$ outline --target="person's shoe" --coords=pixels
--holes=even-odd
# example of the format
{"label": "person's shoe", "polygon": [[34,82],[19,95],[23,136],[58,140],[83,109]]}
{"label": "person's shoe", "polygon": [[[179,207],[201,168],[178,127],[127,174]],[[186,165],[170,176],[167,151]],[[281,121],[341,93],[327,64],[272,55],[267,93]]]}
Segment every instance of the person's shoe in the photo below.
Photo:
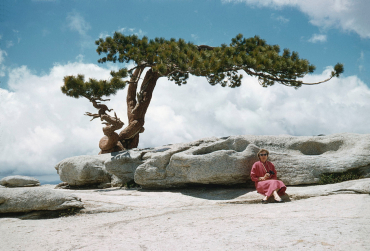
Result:
{"label": "person's shoe", "polygon": [[275,198],[275,202],[278,203],[283,203],[285,201],[283,199],[277,200]]}
{"label": "person's shoe", "polygon": [[269,202],[266,200],[262,199],[261,202],[263,204],[267,204]]}

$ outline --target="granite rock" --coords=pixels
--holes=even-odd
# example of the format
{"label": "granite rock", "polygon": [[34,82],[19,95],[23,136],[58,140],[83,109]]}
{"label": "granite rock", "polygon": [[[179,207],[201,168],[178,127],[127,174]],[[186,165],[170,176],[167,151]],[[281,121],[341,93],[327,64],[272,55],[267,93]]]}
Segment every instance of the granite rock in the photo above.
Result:
{"label": "granite rock", "polygon": [[107,172],[105,168],[104,162],[111,158],[110,154],[102,154],[95,156],[78,156],[65,159],[58,163],[55,167],[60,177],[63,182],[67,182],[71,186],[76,186],[97,185],[103,183],[110,183],[112,175]]}
{"label": "granite rock", "polygon": [[113,153],[111,153],[111,158],[106,160],[104,164],[106,171],[114,176],[111,183],[115,186],[118,186],[119,184],[123,185],[128,182],[134,180],[134,174],[137,167],[143,163],[142,156],[145,152],[135,150],[129,150]]}
{"label": "granite rock", "polygon": [[165,151],[160,153],[148,152],[142,157],[146,161],[138,167],[135,173],[135,182],[146,188],[158,188],[182,186],[193,184],[221,184],[226,185],[246,183],[250,181],[250,171],[253,164],[257,159],[256,154],[260,148],[264,148],[270,151],[269,161],[274,162],[279,178],[287,185],[318,184],[323,173],[339,173],[351,170],[358,170],[365,177],[370,177],[370,134],[363,135],[359,134],[342,133],[328,136],[290,136],[286,135],[276,136],[261,136],[247,135],[222,138],[213,138],[203,139],[193,143],[172,145]]}
{"label": "granite rock", "polygon": [[0,185],[7,187],[24,187],[39,186],[40,184],[39,180],[36,179],[36,178],[25,176],[17,175],[13,175],[15,176],[7,176],[0,180]]}
{"label": "granite rock", "polygon": [[[370,177],[370,134],[341,133],[327,136],[291,136],[287,135],[273,136],[261,136],[251,135],[233,136],[221,138],[206,138],[188,143],[176,144],[147,149],[136,149],[97,156],[79,156],[72,158],[77,165],[79,170],[86,166],[93,167],[98,166],[106,179],[113,179],[108,173],[124,183],[134,178],[135,182],[145,188],[158,188],[181,187],[196,184],[213,184],[226,185],[243,184],[254,185],[250,180],[250,171],[254,162],[258,161],[256,154],[262,147],[270,151],[269,160],[274,163],[279,177],[286,185],[318,184],[323,173],[340,173],[350,170],[357,170],[365,177]],[[56,165],[62,181],[70,180],[74,183],[78,174],[72,172],[75,168],[64,168],[70,165],[65,160]],[[89,182],[103,183],[102,179],[96,179],[92,175]]]}
{"label": "granite rock", "polygon": [[55,190],[47,188],[41,187],[30,188],[29,186],[25,188],[0,188],[0,213],[14,213],[35,211],[42,210],[62,210],[70,208],[83,208],[83,204],[81,201],[81,199],[72,194],[69,194],[59,190]]}

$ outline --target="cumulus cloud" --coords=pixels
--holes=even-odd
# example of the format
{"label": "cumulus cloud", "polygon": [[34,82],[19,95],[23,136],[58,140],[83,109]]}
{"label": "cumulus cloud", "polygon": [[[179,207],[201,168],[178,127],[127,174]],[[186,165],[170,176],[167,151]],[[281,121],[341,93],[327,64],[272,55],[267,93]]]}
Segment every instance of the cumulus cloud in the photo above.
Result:
{"label": "cumulus cloud", "polygon": [[[234,89],[217,86],[210,86],[204,78],[191,77],[186,85],[180,87],[164,78],[159,80],[153,94],[153,98],[146,117],[145,132],[141,134],[139,147],[151,147],[172,143],[187,142],[206,137],[249,134],[262,135],[277,135],[281,134],[300,135],[309,135],[328,134],[344,132],[369,133],[368,121],[370,121],[370,90],[358,77],[354,76],[332,80],[327,83],[316,86],[304,86],[297,90],[278,85],[267,88],[261,87],[256,79],[245,75],[242,86]],[[0,177],[12,174],[19,174],[35,176],[42,180],[56,180],[58,177],[54,168],[55,164],[65,158],[78,155],[95,154],[99,153],[98,142],[103,135],[101,122],[97,119],[90,122],[90,118],[83,115],[87,111],[95,113],[95,109],[87,99],[74,99],[61,93],[60,87],[63,83],[63,76],[70,75],[85,74],[86,78],[108,79],[110,70],[96,65],[79,63],[55,65],[48,74],[40,76],[33,73],[25,66],[10,70],[8,86],[9,90],[0,89],[0,138],[2,143],[0,147]],[[109,108],[113,108],[117,115],[127,125],[125,98],[127,90],[121,90],[106,103]],[[330,69],[326,69],[322,74],[307,76],[305,82],[316,82],[325,78],[330,74]]]}
{"label": "cumulus cloud", "polygon": [[308,1],[296,0],[266,0],[262,1],[256,0],[222,0],[226,3],[231,2],[243,2],[249,5],[256,6],[274,8],[278,9],[285,7],[295,7],[304,13],[308,15],[312,24],[324,28],[339,28],[345,31],[351,31],[355,32],[364,38],[370,38],[370,17],[368,14],[370,10],[370,1],[366,0],[358,0],[354,1],[350,0],[328,0],[324,1],[320,0],[312,0]]}
{"label": "cumulus cloud", "polygon": [[313,34],[313,35],[308,41],[312,43],[322,42],[321,43],[328,41],[327,40],[327,36],[323,34]]}
{"label": "cumulus cloud", "polygon": [[99,122],[90,123],[88,117],[82,115],[87,111],[95,112],[90,103],[86,100],[70,98],[61,93],[60,88],[63,83],[63,76],[84,73],[87,77],[102,78],[108,78],[109,70],[88,64],[74,63],[61,66],[57,65],[53,67],[48,75],[41,76],[35,75],[25,66],[10,70],[9,75],[8,90],[0,89],[0,136],[1,140],[0,153],[0,176],[12,174],[21,174],[39,176],[43,179],[58,179],[54,169],[55,164],[62,159],[71,156],[83,154],[97,154],[97,141],[101,136],[101,127]]}

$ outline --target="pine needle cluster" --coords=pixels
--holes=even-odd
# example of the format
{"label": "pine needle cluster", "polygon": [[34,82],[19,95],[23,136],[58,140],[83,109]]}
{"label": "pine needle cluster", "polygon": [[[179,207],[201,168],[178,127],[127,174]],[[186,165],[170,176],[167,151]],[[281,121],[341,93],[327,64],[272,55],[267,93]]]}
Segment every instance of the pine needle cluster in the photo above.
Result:
{"label": "pine needle cluster", "polygon": [[[97,53],[104,56],[97,61],[101,63],[109,62],[134,63],[135,67],[131,69],[124,67],[115,72],[111,72],[112,77],[109,81],[91,79],[84,81],[83,75],[65,77],[62,92],[69,96],[77,98],[81,96],[98,98],[115,94],[117,90],[124,88],[129,81],[124,79],[132,75],[137,67],[145,68],[149,67],[162,77],[166,77],[178,85],[186,84],[190,75],[206,77],[207,81],[212,85],[228,86],[232,88],[240,86],[242,78],[241,70],[252,76],[258,77],[260,84],[264,87],[272,86],[276,83],[298,88],[303,84],[301,78],[315,70],[315,66],[305,59],[300,59],[297,52],[291,52],[285,48],[281,54],[279,45],[270,45],[257,36],[250,38],[245,38],[240,34],[233,38],[229,45],[223,44],[218,47],[213,47],[204,45],[198,46],[181,39],[177,40],[173,38],[169,40],[162,38],[149,39],[145,36],[141,39],[134,35],[127,36],[117,32],[111,37],[102,38],[96,41]],[[343,73],[343,64],[337,64],[329,79],[314,84],[322,83]]]}

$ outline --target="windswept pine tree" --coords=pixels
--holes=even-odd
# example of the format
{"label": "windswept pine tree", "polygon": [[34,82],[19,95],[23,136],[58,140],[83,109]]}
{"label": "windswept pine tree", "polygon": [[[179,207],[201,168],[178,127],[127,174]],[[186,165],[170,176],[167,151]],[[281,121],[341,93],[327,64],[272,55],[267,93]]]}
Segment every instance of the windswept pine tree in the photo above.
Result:
{"label": "windswept pine tree", "polygon": [[[171,39],[157,38],[150,40],[146,37],[140,39],[135,35],[126,36],[117,32],[111,37],[102,38],[96,41],[98,55],[104,55],[97,62],[104,63],[108,61],[134,65],[131,69],[124,67],[117,71],[111,71],[111,80],[100,80],[90,79],[86,82],[83,75],[64,77],[64,84],[61,89],[64,94],[75,98],[84,97],[90,100],[99,111],[98,114],[87,113],[87,115],[104,120],[107,126],[103,130],[105,135],[100,142],[101,153],[105,153],[127,149],[136,148],[139,142],[139,133],[144,132],[145,115],[151,100],[153,91],[159,78],[166,77],[180,86],[186,83],[190,75],[205,77],[210,84],[233,88],[241,86],[242,80],[241,70],[249,75],[257,77],[260,84],[264,87],[272,86],[276,83],[296,88],[306,85],[320,84],[340,75],[343,71],[343,64],[336,64],[328,79],[315,83],[305,83],[300,79],[307,74],[314,72],[315,66],[305,59],[300,59],[297,52],[291,52],[285,48],[281,54],[279,45],[270,45],[257,36],[250,38],[245,38],[240,34],[233,38],[229,45],[223,44],[217,48],[206,45],[195,45],[182,39]],[[107,97],[126,87],[128,84],[127,101],[127,114],[129,124],[118,134],[113,131],[122,127],[123,123],[116,117],[106,114],[109,108],[98,101],[103,101],[103,96]],[[145,71],[144,79],[140,82],[141,76]],[[141,82],[140,88],[137,92],[139,83]]]}

